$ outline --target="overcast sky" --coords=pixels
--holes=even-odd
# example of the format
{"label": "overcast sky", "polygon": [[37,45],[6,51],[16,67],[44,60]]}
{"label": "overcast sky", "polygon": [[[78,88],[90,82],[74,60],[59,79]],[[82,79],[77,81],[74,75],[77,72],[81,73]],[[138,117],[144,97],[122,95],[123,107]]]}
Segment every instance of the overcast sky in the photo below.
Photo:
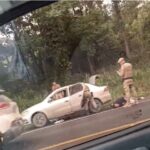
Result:
{"label": "overcast sky", "polygon": [[104,3],[107,4],[111,4],[111,0],[104,0]]}

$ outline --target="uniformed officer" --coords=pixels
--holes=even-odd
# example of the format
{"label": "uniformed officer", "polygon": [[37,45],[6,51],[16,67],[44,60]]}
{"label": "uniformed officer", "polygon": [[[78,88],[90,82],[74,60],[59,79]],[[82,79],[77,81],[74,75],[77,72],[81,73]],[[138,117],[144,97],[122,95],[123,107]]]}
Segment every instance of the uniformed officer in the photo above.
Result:
{"label": "uniformed officer", "polygon": [[[126,62],[124,58],[119,58],[118,63],[120,64],[120,68],[119,71],[117,71],[118,74],[122,79],[124,91],[127,102],[127,105],[130,105],[131,103],[131,98],[135,98],[137,98],[137,94],[135,88],[133,84],[133,71],[132,64]],[[135,99],[135,103],[136,102],[138,101]]]}
{"label": "uniformed officer", "polygon": [[81,106],[82,108],[83,106],[87,114],[89,114],[89,107],[88,104],[90,100],[92,104],[95,108],[96,106],[95,107],[96,104],[94,102],[93,96],[91,92],[90,91],[89,87],[85,84],[84,83],[83,92],[83,98]]}

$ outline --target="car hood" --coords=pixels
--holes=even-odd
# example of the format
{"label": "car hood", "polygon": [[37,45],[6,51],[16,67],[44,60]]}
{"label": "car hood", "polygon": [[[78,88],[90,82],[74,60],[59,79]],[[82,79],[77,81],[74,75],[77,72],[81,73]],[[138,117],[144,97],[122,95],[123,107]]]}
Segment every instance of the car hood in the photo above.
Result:
{"label": "car hood", "polygon": [[40,103],[39,103],[28,108],[22,112],[22,115],[24,115],[24,114],[33,112],[42,110],[43,107],[41,107],[45,104],[42,102]]}

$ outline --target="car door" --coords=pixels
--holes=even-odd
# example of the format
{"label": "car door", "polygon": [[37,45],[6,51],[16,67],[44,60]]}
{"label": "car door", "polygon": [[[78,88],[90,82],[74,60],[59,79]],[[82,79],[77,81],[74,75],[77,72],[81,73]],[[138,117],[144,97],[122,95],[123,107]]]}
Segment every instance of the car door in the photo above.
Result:
{"label": "car door", "polygon": [[51,100],[48,105],[49,105],[47,109],[47,111],[50,115],[50,117],[52,113],[53,114],[53,118],[58,117],[60,117],[71,113],[71,106],[69,100],[68,88],[63,88],[65,89],[58,90],[52,95]]}
{"label": "car door", "polygon": [[77,83],[79,84],[72,85],[69,87],[70,99],[71,108],[73,112],[77,111],[81,109],[81,104],[83,97],[83,85],[81,83]]}

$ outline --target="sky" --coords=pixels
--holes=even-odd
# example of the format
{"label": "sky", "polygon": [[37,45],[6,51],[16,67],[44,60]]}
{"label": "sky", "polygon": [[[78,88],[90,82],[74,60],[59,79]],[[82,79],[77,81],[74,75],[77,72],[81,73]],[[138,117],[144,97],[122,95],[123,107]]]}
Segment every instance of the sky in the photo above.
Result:
{"label": "sky", "polygon": [[111,0],[104,0],[104,4],[111,4]]}

